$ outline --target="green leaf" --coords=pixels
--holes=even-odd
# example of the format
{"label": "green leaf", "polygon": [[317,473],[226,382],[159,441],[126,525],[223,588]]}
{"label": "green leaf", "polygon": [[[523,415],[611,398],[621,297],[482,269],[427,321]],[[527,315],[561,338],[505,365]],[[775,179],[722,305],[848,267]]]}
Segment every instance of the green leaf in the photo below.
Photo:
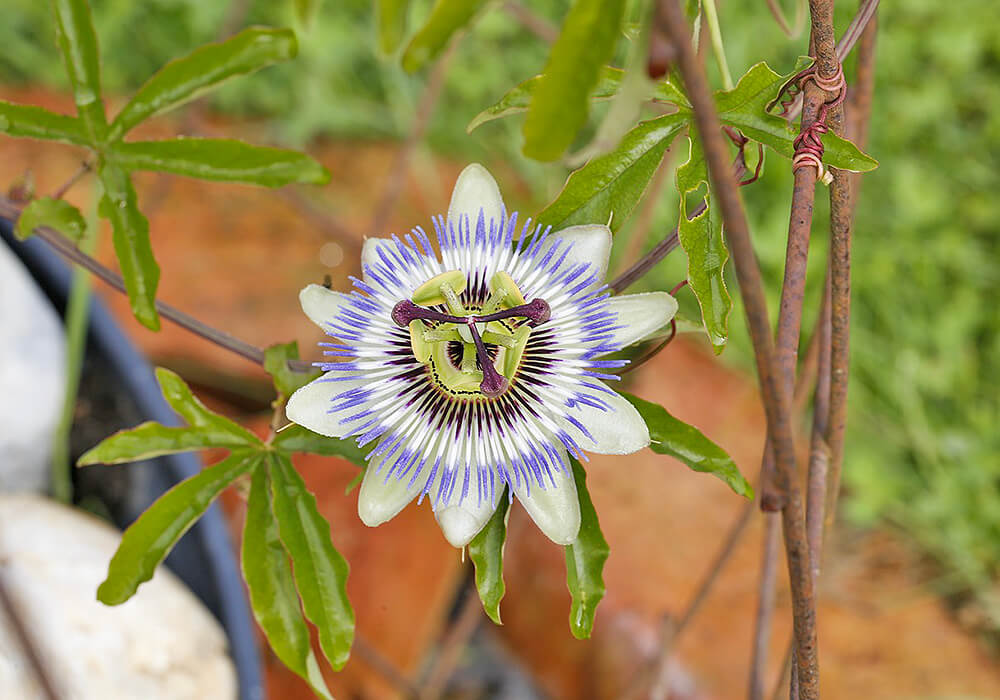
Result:
{"label": "green leaf", "polygon": [[178,138],[158,141],[119,142],[113,146],[113,158],[118,165],[128,170],[147,170],[167,172],[200,179],[277,187],[293,183],[323,184],[329,181],[329,172],[320,164],[305,154],[289,150],[258,146],[235,140],[223,139]]}
{"label": "green leaf", "polygon": [[148,80],[118,114],[112,123],[109,136],[110,140],[117,140],[139,123],[150,117],[176,108],[236,76],[250,73],[272,64],[293,58],[298,51],[294,32],[288,29],[249,28],[222,42],[204,45],[187,56],[170,62]]}
{"label": "green leaf", "polygon": [[12,137],[18,137],[60,141],[77,145],[89,145],[90,141],[79,119],[55,113],[37,106],[16,104],[0,100],[0,133],[4,133]]}
{"label": "green leaf", "polygon": [[409,0],[376,0],[376,20],[379,50],[384,54],[388,55],[394,53],[400,46],[406,33],[409,4]]}
{"label": "green leaf", "polygon": [[140,584],[151,579],[157,566],[167,555],[179,539],[199,518],[224,488],[253,467],[260,459],[256,453],[249,451],[235,452],[225,460],[174,486],[149,507],[124,533],[120,544],[110,563],[106,580],[98,587],[97,598],[106,605],[118,605],[128,600],[136,591]]}
{"label": "green leaf", "polygon": [[236,449],[249,446],[246,441],[235,440],[230,433],[208,430],[195,430],[185,427],[170,427],[154,422],[146,422],[134,428],[113,434],[85,453],[77,462],[78,467],[94,464],[116,464],[151,458],[167,454],[212,448]]}
{"label": "green leaf", "polygon": [[110,220],[113,232],[113,243],[133,313],[142,324],[154,331],[159,330],[160,324],[155,305],[156,290],[160,273],[151,248],[148,219],[138,210],[136,193],[128,174],[118,166],[102,159],[98,167],[98,175],[104,189],[99,208],[100,215]]}
{"label": "green leaf", "polygon": [[503,579],[503,558],[510,504],[506,490],[500,495],[497,509],[484,527],[468,545],[468,554],[474,565],[476,587],[486,613],[496,624],[502,624],[499,606],[505,592],[505,585]]}
{"label": "green leaf", "polygon": [[242,569],[254,615],[275,654],[291,670],[307,682],[315,693],[326,700],[332,700],[311,645],[310,634],[302,613],[287,554],[280,540],[277,524],[272,511],[269,479],[266,465],[260,464],[253,472],[242,542],[241,557]]}
{"label": "green leaf", "polygon": [[278,432],[272,443],[275,448],[287,453],[301,452],[316,454],[322,456],[341,457],[361,467],[366,466],[367,460],[363,451],[356,443],[354,439],[344,439],[322,436],[296,424],[292,425]]}
{"label": "green leaf", "polygon": [[[676,173],[680,213],[678,224],[679,241],[688,258],[688,281],[699,302],[705,327],[716,353],[722,352],[728,338],[728,318],[732,308],[732,302],[725,285],[724,268],[729,255],[723,239],[721,217],[713,204],[703,152],[699,140],[691,137],[689,160],[679,167]],[[704,198],[707,208],[692,219],[688,207],[688,196],[704,187]]]}
{"label": "green leaf", "polygon": [[107,128],[101,89],[99,51],[90,8],[86,0],[53,0],[52,4],[56,20],[57,40],[74,94],[75,103],[90,144],[96,147],[104,142]]}
{"label": "green leaf", "polygon": [[552,161],[560,157],[570,145],[586,121],[588,113],[588,98],[599,78],[601,69],[611,57],[620,32],[625,4],[624,0],[576,0],[565,19],[560,36],[554,44],[540,82],[536,87],[523,129],[525,142],[522,150],[526,156],[543,161]]}
{"label": "green leaf", "polygon": [[281,404],[296,390],[302,386],[319,377],[321,373],[318,369],[305,372],[297,372],[289,368],[288,360],[299,360],[299,354],[297,342],[273,345],[265,349],[264,368],[272,377],[278,396],[276,401]]}
{"label": "green leaf", "polygon": [[[498,102],[479,113],[466,128],[468,134],[484,123],[515,114],[526,112],[543,76],[539,75],[528,79],[507,92]],[[615,96],[619,89],[624,73],[621,69],[605,66],[600,69],[598,79],[589,96],[593,100],[607,100]],[[664,80],[657,83],[654,89],[653,100],[665,102],[688,108],[689,104],[686,98],[679,88],[668,80]]]}
{"label": "green leaf", "polygon": [[86,229],[86,221],[79,210],[64,200],[47,197],[42,197],[31,202],[22,211],[17,221],[15,235],[22,240],[26,239],[40,226],[52,228],[73,241],[78,241],[83,235]]}
{"label": "green leaf", "polygon": [[675,457],[693,470],[712,474],[722,480],[736,493],[749,499],[753,498],[753,488],[740,472],[731,457],[696,428],[679,420],[667,412],[662,406],[642,399],[627,393],[621,394],[635,407],[645,421],[649,429],[651,440],[650,448],[655,452]]}
{"label": "green leaf", "polygon": [[581,526],[576,542],[565,547],[566,555],[567,584],[572,600],[569,622],[572,634],[579,639],[587,639],[591,635],[596,609],[606,590],[602,574],[604,565],[610,550],[601,530],[596,513],[586,486],[586,473],[577,460],[571,458],[574,477],[580,501],[581,515]]}
{"label": "green leaf", "polygon": [[[789,124],[785,119],[768,113],[767,107],[777,95],[781,87],[796,74],[809,65],[810,58],[800,58],[794,70],[783,76],[776,73],[763,62],[757,64],[750,68],[731,91],[716,93],[716,103],[722,123],[739,128],[746,136],[771,148],[786,158],[792,158],[794,154],[794,140],[798,134],[797,127]],[[829,132],[821,137],[825,148],[823,162],[838,169],[856,172],[867,172],[879,166],[877,161],[861,151],[851,142]]]}
{"label": "green leaf", "polygon": [[331,543],[329,522],[318,512],[315,498],[307,489],[303,480],[293,467],[287,455],[271,453],[270,458],[274,514],[277,519],[281,539],[292,560],[296,584],[307,616],[318,628],[320,644],[324,654],[333,667],[338,670],[347,662],[354,635],[355,616],[345,592],[349,566]]}
{"label": "green leaf", "polygon": [[251,432],[232,421],[210,410],[194,396],[190,389],[178,374],[161,367],[156,369],[155,373],[165,399],[176,412],[193,428],[206,432],[212,432],[218,435],[218,439],[230,443],[257,446],[262,445],[261,441]]}
{"label": "green leaf", "polygon": [[563,189],[554,201],[538,215],[538,222],[543,225],[551,225],[555,231],[572,225],[610,222],[611,231],[617,231],[627,220],[659,165],[665,151],[678,133],[687,124],[688,116],[681,114],[671,114],[640,123],[626,135],[616,149],[592,160],[570,175]]}
{"label": "green leaf", "polygon": [[424,25],[413,37],[403,53],[402,66],[408,72],[414,72],[422,68],[439,55],[455,32],[465,27],[485,4],[485,0],[436,0],[429,17]]}

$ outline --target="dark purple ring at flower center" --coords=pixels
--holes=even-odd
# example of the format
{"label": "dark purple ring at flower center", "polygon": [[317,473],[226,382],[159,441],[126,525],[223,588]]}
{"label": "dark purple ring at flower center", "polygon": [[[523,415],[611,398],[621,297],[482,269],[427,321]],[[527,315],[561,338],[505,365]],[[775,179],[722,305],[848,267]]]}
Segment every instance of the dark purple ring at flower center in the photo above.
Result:
{"label": "dark purple ring at flower center", "polygon": [[495,397],[503,393],[509,387],[509,380],[496,371],[476,325],[513,317],[523,317],[528,319],[529,325],[536,326],[549,320],[552,311],[545,300],[537,298],[525,304],[481,316],[472,315],[465,317],[456,316],[420,306],[409,300],[402,300],[395,305],[391,313],[392,320],[400,327],[408,327],[413,320],[426,320],[467,325],[476,348],[477,356],[483,372],[483,380],[480,385],[480,389],[485,396]]}

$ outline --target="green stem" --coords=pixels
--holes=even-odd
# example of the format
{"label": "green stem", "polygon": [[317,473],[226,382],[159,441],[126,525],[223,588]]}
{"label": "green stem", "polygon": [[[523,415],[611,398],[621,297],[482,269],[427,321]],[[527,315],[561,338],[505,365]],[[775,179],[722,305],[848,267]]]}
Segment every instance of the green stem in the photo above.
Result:
{"label": "green stem", "polygon": [[715,0],[703,0],[702,5],[705,20],[708,26],[713,52],[723,80],[724,89],[731,90],[734,86],[727,62],[716,8]]}
{"label": "green stem", "polygon": [[[72,465],[70,461],[70,435],[74,418],[80,378],[86,348],[89,307],[92,294],[91,275],[84,269],[74,265],[70,292],[68,296],[65,314],[66,342],[66,375],[64,403],[54,438],[51,468],[51,489],[53,499],[65,503],[71,503],[73,495],[72,476]],[[87,231],[81,239],[79,245],[82,250],[90,255],[96,247],[97,235],[96,198],[87,218]]]}

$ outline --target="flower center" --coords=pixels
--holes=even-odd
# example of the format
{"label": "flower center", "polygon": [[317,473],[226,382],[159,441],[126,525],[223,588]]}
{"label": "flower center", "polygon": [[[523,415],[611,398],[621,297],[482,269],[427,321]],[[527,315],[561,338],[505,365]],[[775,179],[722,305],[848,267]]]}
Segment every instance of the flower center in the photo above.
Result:
{"label": "flower center", "polygon": [[[466,275],[458,269],[436,276],[415,290],[411,299],[398,302],[390,313],[393,321],[401,327],[409,327],[413,355],[422,363],[433,365],[441,381],[450,389],[461,392],[473,389],[478,383],[478,390],[487,397],[497,397],[507,390],[518,366],[532,328],[549,320],[550,308],[547,302],[538,298],[526,302],[517,286],[506,272],[497,272],[489,283],[490,295],[480,309],[466,309],[459,297],[466,287]],[[449,313],[430,307],[444,305]],[[519,318],[526,319],[519,324],[513,321]]]}

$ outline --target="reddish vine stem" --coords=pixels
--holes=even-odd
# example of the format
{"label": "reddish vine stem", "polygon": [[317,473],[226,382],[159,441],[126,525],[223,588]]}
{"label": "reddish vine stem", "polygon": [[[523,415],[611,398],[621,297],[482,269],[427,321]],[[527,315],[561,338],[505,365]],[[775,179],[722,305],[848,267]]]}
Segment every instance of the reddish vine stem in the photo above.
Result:
{"label": "reddish vine stem", "polygon": [[787,500],[782,512],[785,547],[792,593],[793,615],[803,700],[815,700],[818,696],[818,669],[814,593],[809,568],[803,504],[798,478],[790,412],[791,392],[784,384],[775,353],[761,275],[754,253],[737,185],[728,166],[728,156],[719,120],[703,68],[694,52],[689,39],[690,30],[677,0],[660,0],[657,15],[678,51],[678,64],[693,107],[695,122],[703,144],[713,193],[720,208],[727,237],[729,241],[755,353],[763,400],[780,484]]}
{"label": "reddish vine stem", "polygon": [[757,606],[754,623],[754,633],[751,651],[751,665],[748,686],[748,700],[762,700],[764,689],[764,678],[772,620],[775,604],[775,586],[778,563],[778,550],[780,539],[779,513],[775,512],[765,512],[764,517],[763,551],[758,591]]}

